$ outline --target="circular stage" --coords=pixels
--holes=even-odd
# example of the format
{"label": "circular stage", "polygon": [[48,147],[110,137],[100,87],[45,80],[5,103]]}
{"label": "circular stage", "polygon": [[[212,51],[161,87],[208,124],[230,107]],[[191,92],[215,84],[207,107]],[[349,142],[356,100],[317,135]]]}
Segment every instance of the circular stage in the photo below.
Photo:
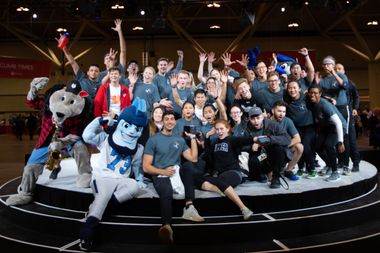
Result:
{"label": "circular stage", "polygon": [[[326,182],[322,176],[312,180],[303,178],[297,181],[288,181],[289,189],[270,189],[268,184],[248,181],[238,186],[236,190],[248,207],[256,213],[251,220],[244,221],[240,211],[230,200],[217,194],[196,190],[195,204],[200,214],[207,220],[203,223],[191,223],[181,219],[183,204],[182,196],[174,195],[173,208],[173,225],[175,245],[165,247],[158,242],[157,231],[161,225],[160,218],[159,199],[151,183],[147,182],[149,187],[141,190],[138,197],[124,204],[116,210],[107,210],[100,227],[95,250],[101,252],[116,252],[121,250],[131,252],[171,252],[209,251],[228,252],[267,251],[313,247],[334,244],[356,238],[366,237],[373,232],[368,226],[378,230],[377,222],[380,216],[380,192],[377,186],[378,182],[377,169],[364,160],[360,164],[360,171],[347,176],[341,175],[341,180],[334,182]],[[70,158],[62,161],[63,169],[56,180],[49,179],[50,171],[44,171],[38,180],[35,195],[35,202],[21,207],[7,207],[4,200],[10,195],[16,193],[20,178],[13,179],[0,187],[0,207],[1,219],[0,238],[10,249],[17,248],[38,250],[74,252],[78,250],[78,237],[79,229],[89,205],[93,199],[91,189],[82,189],[74,186],[77,175],[75,161]],[[365,229],[351,229],[368,224]],[[357,232],[368,230],[365,235]]]}

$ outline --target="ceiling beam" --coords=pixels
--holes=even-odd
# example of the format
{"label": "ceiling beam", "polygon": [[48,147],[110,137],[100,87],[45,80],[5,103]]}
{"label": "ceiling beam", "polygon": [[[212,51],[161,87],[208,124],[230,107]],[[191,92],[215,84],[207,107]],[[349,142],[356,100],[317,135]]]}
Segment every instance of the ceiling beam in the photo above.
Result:
{"label": "ceiling beam", "polygon": [[364,5],[368,0],[360,0],[362,1],[358,1],[358,2],[357,6],[356,6],[350,10],[345,12],[338,17],[336,21],[331,24],[326,28],[323,31],[323,33],[327,33],[337,25],[341,22],[349,15],[350,15]]}
{"label": "ceiling beam", "polygon": [[380,59],[380,50],[379,50],[376,55],[374,59],[376,61]]}
{"label": "ceiling beam", "polygon": [[[6,24],[5,24],[2,22],[0,22],[0,24],[10,32],[13,34],[23,42],[29,46],[51,61],[58,66],[62,66],[60,62],[55,59],[57,59],[56,57],[52,57],[48,54],[42,49],[32,42],[27,39],[19,33]],[[48,50],[50,50],[49,47]]]}
{"label": "ceiling beam", "polygon": [[346,22],[348,23],[352,30],[356,38],[359,42],[361,46],[367,54],[367,55],[371,61],[372,59],[373,61],[374,57],[367,43],[363,37],[357,29],[355,25],[354,25],[349,17],[346,17]]}
{"label": "ceiling beam", "polygon": [[172,15],[171,14],[170,10],[168,10],[167,17],[167,18],[170,23],[172,27],[176,32],[179,36],[189,41],[194,49],[199,53],[203,53],[207,52],[195,39],[194,40],[190,34],[186,32],[186,30],[181,27],[174,19]]}

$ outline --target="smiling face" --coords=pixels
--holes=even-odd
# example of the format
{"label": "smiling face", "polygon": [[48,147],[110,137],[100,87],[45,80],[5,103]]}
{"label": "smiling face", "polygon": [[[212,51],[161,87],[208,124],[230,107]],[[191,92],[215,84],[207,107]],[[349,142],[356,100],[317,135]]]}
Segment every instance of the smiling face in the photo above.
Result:
{"label": "smiling face", "polygon": [[163,117],[163,130],[166,132],[171,132],[175,126],[176,124],[175,116],[172,114],[168,114]]}
{"label": "smiling face", "polygon": [[300,96],[301,89],[300,88],[298,83],[294,81],[293,81],[289,83],[287,87],[287,91],[289,96],[294,100],[298,99]]}
{"label": "smiling face", "polygon": [[168,62],[169,61],[163,60],[162,60],[158,62],[157,68],[159,73],[163,75],[164,74],[167,72]]}
{"label": "smiling face", "polygon": [[133,149],[135,148],[137,144],[137,140],[141,135],[143,130],[143,126],[137,126],[131,123],[129,123],[122,119],[122,120],[119,121],[116,129],[112,136],[112,139],[116,145],[123,147],[128,147],[129,149]]}
{"label": "smiling face", "polygon": [[250,90],[250,86],[246,82],[242,82],[238,87],[238,91],[243,99],[250,99],[252,95]]}
{"label": "smiling face", "polygon": [[223,139],[227,137],[229,135],[229,131],[230,129],[224,124],[220,122],[215,124],[215,130],[217,135],[219,139]]}
{"label": "smiling face", "polygon": [[161,123],[163,119],[162,117],[163,115],[163,109],[159,107],[155,108],[153,112],[152,117],[154,121],[154,122]]}
{"label": "smiling face", "polygon": [[99,67],[95,66],[90,66],[87,72],[87,75],[89,79],[94,81],[99,76],[100,72]]}
{"label": "smiling face", "polygon": [[313,103],[318,103],[320,101],[321,95],[321,91],[317,88],[309,88],[308,93],[309,98],[310,96],[310,101]]}
{"label": "smiling face", "polygon": [[151,67],[147,67],[144,69],[143,76],[143,82],[146,83],[152,83],[154,74],[154,69]]}

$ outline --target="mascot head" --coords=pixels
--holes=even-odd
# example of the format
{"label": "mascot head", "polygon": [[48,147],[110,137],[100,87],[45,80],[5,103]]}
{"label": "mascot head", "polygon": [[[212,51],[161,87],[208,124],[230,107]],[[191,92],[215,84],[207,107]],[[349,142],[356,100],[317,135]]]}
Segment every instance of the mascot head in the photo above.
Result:
{"label": "mascot head", "polygon": [[249,70],[253,70],[256,65],[257,59],[257,57],[260,53],[261,52],[259,47],[257,45],[254,49],[248,48],[248,57],[249,57],[247,66]]}
{"label": "mascot head", "polygon": [[112,142],[121,147],[125,147],[131,149],[135,149],[136,147],[138,138],[141,136],[143,129],[147,124],[148,120],[146,109],[146,105],[145,100],[140,98],[136,97],[132,105],[123,109],[118,118],[117,124],[116,128],[112,134]]}
{"label": "mascot head", "polygon": [[278,62],[275,69],[280,75],[285,74],[289,75],[290,73],[290,68],[292,64],[296,62],[293,58],[280,54],[276,54]]}
{"label": "mascot head", "polygon": [[61,125],[62,125],[64,121],[68,118],[76,116],[81,114],[86,106],[86,102],[85,97],[87,97],[88,93],[81,90],[80,82],[73,80],[67,85],[65,89],[63,89],[56,91],[50,96],[49,103],[49,108],[53,115],[53,121]]}

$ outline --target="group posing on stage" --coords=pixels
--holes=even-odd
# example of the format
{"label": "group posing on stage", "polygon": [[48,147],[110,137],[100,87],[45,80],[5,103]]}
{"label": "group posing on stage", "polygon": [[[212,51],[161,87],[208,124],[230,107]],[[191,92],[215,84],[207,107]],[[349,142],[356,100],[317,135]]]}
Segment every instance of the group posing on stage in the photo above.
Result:
{"label": "group posing on stage", "polygon": [[[122,31],[122,21],[117,19],[112,29],[118,33],[120,46],[119,61],[116,60],[117,51],[112,49],[103,57],[106,70],[101,71],[97,64],[90,65],[86,74],[79,66],[67,47],[62,49],[75,74],[75,79],[66,85],[58,84],[46,91],[43,100],[38,93],[47,86],[48,78],[34,78],[26,99],[28,105],[41,110],[42,120],[41,135],[24,169],[22,181],[17,194],[7,198],[7,205],[23,205],[32,202],[36,182],[45,167],[52,171],[50,178],[59,180],[60,156],[73,156],[78,167],[77,187],[92,187],[94,198],[80,231],[80,248],[85,251],[91,249],[95,231],[107,207],[114,207],[133,198],[151,181],[160,199],[162,225],[158,232],[159,237],[163,243],[173,243],[173,233],[171,225],[173,192],[177,192],[174,177],[182,183],[184,191],[183,219],[202,223],[204,219],[196,209],[195,189],[213,192],[229,198],[241,211],[244,220],[249,220],[254,214],[243,202],[234,188],[246,181],[255,181],[268,184],[271,189],[281,188],[282,179],[289,182],[299,180],[310,180],[321,177],[330,183],[359,170],[360,157],[356,144],[356,135],[353,117],[358,115],[359,97],[355,84],[347,78],[342,64],[337,63],[332,56],[327,56],[322,60],[323,76],[316,72],[306,48],[299,49],[299,55],[305,59],[305,67],[296,61],[289,62],[289,72],[277,71],[278,60],[276,54],[268,67],[264,61],[256,61],[252,67],[246,54],[236,61],[245,70],[241,73],[230,67],[234,62],[229,53],[222,55],[223,70],[212,67],[217,58],[213,52],[199,54],[199,67],[197,75],[200,83],[196,86],[192,73],[184,70],[184,53],[179,50],[177,64],[164,57],[157,59],[157,72],[153,66],[146,66],[140,74],[137,60],[126,61],[126,44]],[[98,147],[101,159],[95,164],[90,163],[89,145]],[[317,153],[327,165],[318,171]],[[350,157],[353,165],[349,167]],[[206,62],[208,70],[204,72]]]}

